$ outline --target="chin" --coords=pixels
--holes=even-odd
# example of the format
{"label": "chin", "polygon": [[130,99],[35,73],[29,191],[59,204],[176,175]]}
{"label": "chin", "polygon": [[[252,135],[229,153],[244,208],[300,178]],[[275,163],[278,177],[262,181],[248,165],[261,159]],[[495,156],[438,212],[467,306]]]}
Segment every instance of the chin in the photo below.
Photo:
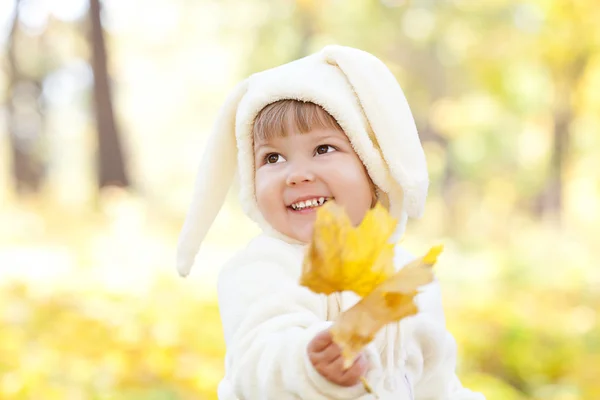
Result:
{"label": "chin", "polygon": [[310,243],[312,239],[313,228],[313,224],[310,225],[293,231],[293,238],[306,244]]}

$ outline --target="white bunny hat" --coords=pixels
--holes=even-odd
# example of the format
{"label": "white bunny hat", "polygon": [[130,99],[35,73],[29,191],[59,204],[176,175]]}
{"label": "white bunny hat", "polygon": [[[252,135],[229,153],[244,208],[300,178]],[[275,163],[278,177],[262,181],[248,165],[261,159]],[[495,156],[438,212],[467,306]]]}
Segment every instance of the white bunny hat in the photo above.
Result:
{"label": "white bunny hat", "polygon": [[256,116],[264,107],[279,100],[292,99],[318,104],[334,117],[346,134],[377,188],[379,200],[400,223],[396,235],[402,235],[408,217],[418,218],[422,215],[429,183],[425,157],[411,111],[402,90],[390,70],[375,56],[355,48],[333,45],[324,48],[319,52],[298,60],[253,75],[237,85],[222,107],[210,137],[198,172],[192,201],[178,242],[177,269],[182,276],[188,275],[200,246],[222,205],[237,170],[240,180],[240,200],[245,212],[267,232],[281,236],[264,219],[257,206],[254,187],[253,124]]}

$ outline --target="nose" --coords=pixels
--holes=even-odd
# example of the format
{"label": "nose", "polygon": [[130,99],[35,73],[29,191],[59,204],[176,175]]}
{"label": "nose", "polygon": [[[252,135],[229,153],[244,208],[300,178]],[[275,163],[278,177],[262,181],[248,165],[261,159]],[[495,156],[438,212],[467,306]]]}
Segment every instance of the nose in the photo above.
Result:
{"label": "nose", "polygon": [[289,186],[295,186],[301,183],[305,183],[314,182],[315,176],[306,166],[297,165],[291,166],[290,170],[286,179],[286,184]]}

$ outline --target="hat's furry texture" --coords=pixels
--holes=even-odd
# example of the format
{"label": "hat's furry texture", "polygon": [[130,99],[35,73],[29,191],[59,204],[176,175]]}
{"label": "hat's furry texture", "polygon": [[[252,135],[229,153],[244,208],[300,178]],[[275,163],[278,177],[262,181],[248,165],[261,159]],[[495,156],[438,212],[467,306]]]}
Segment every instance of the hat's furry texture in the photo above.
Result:
{"label": "hat's furry texture", "polygon": [[254,187],[253,122],[259,111],[267,105],[280,100],[293,99],[318,104],[333,116],[347,135],[354,149],[364,164],[378,191],[378,198],[400,222],[397,235],[402,235],[408,217],[421,217],[428,189],[428,176],[425,158],[410,108],[398,83],[390,71],[379,59],[364,51],[342,46],[327,46],[320,52],[275,68],[252,75],[237,86],[224,104],[210,138],[198,173],[192,203],[179,240],[177,266],[179,274],[188,275],[200,245],[223,203],[237,167],[241,188],[241,203],[246,213],[268,233],[282,237],[264,219],[257,206]]}

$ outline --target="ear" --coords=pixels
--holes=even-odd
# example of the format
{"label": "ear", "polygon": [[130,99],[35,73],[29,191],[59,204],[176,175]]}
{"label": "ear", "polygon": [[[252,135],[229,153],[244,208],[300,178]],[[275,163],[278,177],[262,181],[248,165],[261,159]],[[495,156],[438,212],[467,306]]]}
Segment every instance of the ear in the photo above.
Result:
{"label": "ear", "polygon": [[371,54],[357,49],[335,45],[325,47],[322,52],[326,62],[339,68],[346,77],[357,96],[375,136],[392,177],[401,187],[403,193],[389,194],[397,199],[390,198],[391,205],[399,207],[411,217],[420,217],[423,211],[428,188],[428,175],[425,157],[411,111],[402,90],[394,76],[384,63]]}
{"label": "ear", "polygon": [[371,178],[370,181],[370,187],[372,198],[371,208],[372,208],[376,205],[379,200],[378,191],[378,189],[372,180]]}
{"label": "ear", "polygon": [[205,149],[196,178],[191,205],[188,212],[179,238],[177,254],[177,270],[181,276],[188,276],[200,246],[215,218],[221,208],[235,175],[237,164],[237,149],[235,131],[236,114],[239,102],[247,91],[247,81],[245,80],[237,85],[227,99],[221,109],[214,127]]}

